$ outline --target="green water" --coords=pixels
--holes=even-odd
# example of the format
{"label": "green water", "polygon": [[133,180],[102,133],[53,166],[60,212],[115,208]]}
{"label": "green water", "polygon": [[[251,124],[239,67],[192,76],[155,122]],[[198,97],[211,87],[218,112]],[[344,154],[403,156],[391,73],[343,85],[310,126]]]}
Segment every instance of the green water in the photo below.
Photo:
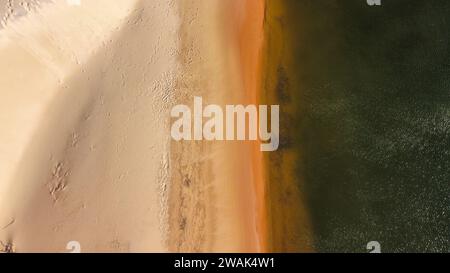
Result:
{"label": "green water", "polygon": [[379,241],[383,252],[418,251],[425,252],[450,251],[450,14],[450,0],[382,0],[382,7],[369,7],[364,0],[273,0],[282,2],[286,9],[283,15],[271,18],[283,28],[283,55],[286,59],[278,64],[278,84],[276,88],[277,102],[290,109],[281,114],[281,151],[294,150],[303,158],[294,164],[297,176],[303,178],[299,189],[305,196],[312,224],[315,249],[320,252],[340,251],[351,252],[365,252],[368,241]]}

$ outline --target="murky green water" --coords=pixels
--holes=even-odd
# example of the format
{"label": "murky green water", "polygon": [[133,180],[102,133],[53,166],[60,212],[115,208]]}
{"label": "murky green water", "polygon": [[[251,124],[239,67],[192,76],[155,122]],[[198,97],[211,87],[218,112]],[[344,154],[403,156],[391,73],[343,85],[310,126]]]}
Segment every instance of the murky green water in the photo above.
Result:
{"label": "murky green water", "polygon": [[[302,160],[294,162],[300,192],[304,195],[313,226],[314,246],[317,251],[336,251],[365,252],[368,241],[379,241],[383,252],[412,251],[450,251],[450,7],[450,0],[382,0],[382,7],[369,7],[364,0],[280,0],[286,8],[282,16],[268,17],[267,24],[279,24],[282,29],[283,44],[279,49],[283,57],[277,68],[278,85],[272,91],[276,93],[276,101],[287,109],[281,116],[281,153],[292,150],[301,155]],[[272,12],[269,4],[267,12]]]}

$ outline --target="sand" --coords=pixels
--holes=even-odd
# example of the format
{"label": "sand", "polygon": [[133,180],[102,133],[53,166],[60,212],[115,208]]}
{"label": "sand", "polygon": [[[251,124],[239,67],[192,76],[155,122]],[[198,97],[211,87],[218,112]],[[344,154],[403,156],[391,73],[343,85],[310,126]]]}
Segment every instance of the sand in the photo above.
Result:
{"label": "sand", "polygon": [[0,140],[0,187],[0,239],[13,243],[17,252],[63,252],[68,241],[79,241],[84,252],[108,251],[165,251],[164,200],[164,185],[167,181],[169,140],[164,113],[169,109],[178,62],[176,56],[179,41],[176,37],[179,21],[173,1],[104,1],[84,1],[80,7],[68,6],[63,0],[44,6],[39,12],[19,19],[2,31],[0,45],[0,83],[2,95],[0,118],[2,125]]}
{"label": "sand", "polygon": [[[171,167],[177,171],[173,173],[170,194],[170,235],[169,246],[171,251],[196,252],[257,252],[264,251],[262,217],[263,209],[257,193],[257,185],[263,185],[254,152],[259,142],[172,142]],[[262,1],[228,1],[212,0],[196,1],[183,1],[182,12],[184,20],[182,24],[182,39],[183,45],[181,61],[184,65],[182,76],[178,83],[177,96],[179,102],[192,106],[193,96],[201,96],[205,104],[247,104],[256,102],[256,76],[253,72],[258,64],[256,60],[262,41],[246,35],[262,32]],[[259,14],[254,26],[247,21],[250,14]],[[252,56],[245,60],[243,56]]]}
{"label": "sand", "polygon": [[[69,241],[79,241],[82,252],[155,252],[176,251],[199,252],[249,252],[264,251],[264,191],[261,172],[261,154],[256,151],[257,142],[176,142],[170,140],[170,109],[174,104],[192,102],[192,96],[202,96],[206,104],[244,104],[257,102],[258,58],[261,43],[263,11],[262,0],[234,1],[207,0],[199,1],[138,0],[116,1],[103,0],[83,1],[81,6],[70,6],[63,0],[38,5],[24,14],[5,20],[0,35],[0,123],[0,240],[5,244],[13,245],[16,252],[67,252],[66,246]],[[256,20],[248,20],[250,14],[256,14]]]}

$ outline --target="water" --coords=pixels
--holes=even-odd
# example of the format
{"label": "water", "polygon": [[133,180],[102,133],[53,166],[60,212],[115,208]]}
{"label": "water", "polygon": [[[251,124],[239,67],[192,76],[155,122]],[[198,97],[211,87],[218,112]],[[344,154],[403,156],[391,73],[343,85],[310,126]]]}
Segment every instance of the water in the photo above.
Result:
{"label": "water", "polygon": [[450,251],[450,198],[450,2],[443,0],[411,0],[382,1],[382,7],[370,7],[362,0],[284,0],[275,2],[268,0],[266,30],[269,34],[269,48],[266,81],[266,100],[281,103],[281,148],[279,153],[268,158],[272,164],[295,153],[295,160],[279,163],[283,168],[269,169],[271,186],[282,188],[271,197],[293,203],[281,174],[287,171],[293,173],[286,178],[296,185],[310,221],[310,231],[295,220],[288,220],[294,228],[293,232],[283,235],[277,234],[273,242],[275,250],[300,250],[298,238],[312,234],[311,243],[316,251],[365,252],[368,241],[379,241],[382,252],[418,251],[425,252]]}

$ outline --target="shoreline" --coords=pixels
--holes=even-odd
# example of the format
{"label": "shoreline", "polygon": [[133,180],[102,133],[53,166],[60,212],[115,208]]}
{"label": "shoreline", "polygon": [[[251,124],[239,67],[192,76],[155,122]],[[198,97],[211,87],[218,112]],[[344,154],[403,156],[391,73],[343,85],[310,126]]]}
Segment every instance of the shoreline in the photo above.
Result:
{"label": "shoreline", "polygon": [[[261,190],[257,188],[261,183],[261,168],[254,150],[260,144],[253,142],[178,142],[172,141],[171,168],[182,170],[172,178],[169,201],[170,221],[170,235],[169,250],[180,252],[265,252],[263,207],[260,198]],[[187,1],[181,6],[183,19],[181,35],[183,41],[181,62],[185,65],[177,92],[179,103],[191,105],[193,96],[201,96],[205,104],[242,104],[257,103],[257,76],[251,75],[251,71],[258,66],[259,53],[250,60],[246,60],[242,57],[249,52],[254,52],[254,43],[244,47],[244,35],[250,33],[259,36],[249,16],[254,10],[252,5],[262,2],[258,0],[245,1],[249,6],[242,6],[243,1],[230,1],[226,3],[217,0],[209,1]],[[233,22],[242,23],[237,25],[229,23],[229,18],[234,18]]]}
{"label": "shoreline", "polygon": [[276,153],[270,153],[264,156],[264,161],[267,190],[271,193],[267,197],[267,223],[269,252],[315,252],[313,226],[305,192],[305,181],[302,173],[297,170],[294,162],[300,162],[304,159],[302,154],[295,150],[296,136],[291,134],[294,130],[290,129],[299,105],[292,101],[296,91],[298,92],[302,87],[300,82],[295,81],[295,68],[292,62],[292,40],[291,30],[287,21],[279,21],[279,18],[286,18],[287,8],[285,1],[266,1],[265,38],[263,63],[264,69],[264,80],[262,94],[263,104],[279,104],[281,110],[280,115],[284,117],[280,122],[280,147]]}

